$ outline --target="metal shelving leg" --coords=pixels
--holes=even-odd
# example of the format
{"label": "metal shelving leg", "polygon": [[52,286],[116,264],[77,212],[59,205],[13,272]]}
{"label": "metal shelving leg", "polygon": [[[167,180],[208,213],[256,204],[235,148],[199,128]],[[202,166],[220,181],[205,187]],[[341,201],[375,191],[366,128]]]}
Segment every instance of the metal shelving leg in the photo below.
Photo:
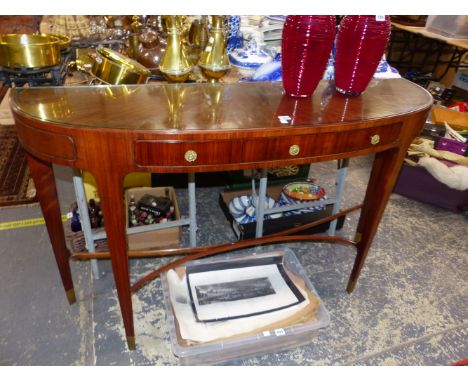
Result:
{"label": "metal shelving leg", "polygon": [[[90,253],[95,253],[95,248],[93,235],[91,227],[87,203],[85,193],[83,181],[78,169],[74,171],[73,181],[74,187],[80,219],[81,224],[85,239],[86,247]],[[99,269],[98,265],[97,260],[93,259],[91,261],[91,266],[94,279],[99,279]]]}
{"label": "metal shelving leg", "polygon": [[188,173],[188,185],[189,207],[189,233],[190,247],[196,247],[196,235],[197,229],[196,208],[196,196],[195,192],[196,190],[195,177],[195,173]]}
{"label": "metal shelving leg", "polygon": [[262,167],[261,172],[261,176],[259,186],[258,200],[256,208],[256,217],[257,221],[256,226],[256,238],[259,238],[263,236],[263,227],[264,217],[265,205],[267,185],[267,169]]}
{"label": "metal shelving leg", "polygon": [[[349,158],[338,160],[338,169],[336,177],[336,188],[335,201],[333,205],[332,214],[336,214],[339,210],[341,206],[342,198],[344,190],[346,176],[347,176],[348,167],[349,163]],[[336,219],[332,221],[331,220],[328,231],[328,235],[332,236],[335,235],[336,229],[337,221]]]}

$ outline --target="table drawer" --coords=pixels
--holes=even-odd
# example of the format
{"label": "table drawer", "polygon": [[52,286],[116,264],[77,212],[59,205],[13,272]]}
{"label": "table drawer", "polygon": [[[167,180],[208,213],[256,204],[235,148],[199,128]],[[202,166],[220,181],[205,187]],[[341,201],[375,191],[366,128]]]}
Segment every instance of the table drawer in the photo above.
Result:
{"label": "table drawer", "polygon": [[307,135],[294,135],[286,137],[250,139],[244,142],[242,160],[244,162],[276,160],[317,156],[323,156],[349,152],[353,152],[369,148],[381,146],[393,143],[397,141],[400,135],[401,125],[396,124],[378,127],[358,130],[350,132],[338,132],[322,133]]}
{"label": "table drawer", "polygon": [[160,166],[180,166],[215,165],[235,163],[239,162],[242,149],[242,142],[238,140],[202,141],[160,141],[138,140],[134,142],[134,160],[135,164],[141,167]]}

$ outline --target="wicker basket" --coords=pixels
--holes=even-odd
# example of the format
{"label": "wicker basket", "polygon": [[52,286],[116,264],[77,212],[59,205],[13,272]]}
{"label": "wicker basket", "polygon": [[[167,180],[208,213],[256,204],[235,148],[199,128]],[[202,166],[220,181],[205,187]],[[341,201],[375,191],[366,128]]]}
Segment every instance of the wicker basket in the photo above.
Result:
{"label": "wicker basket", "polygon": [[[70,226],[70,221],[64,222],[64,230],[68,248],[73,253],[88,252],[83,231],[76,232],[72,232]],[[108,249],[107,239],[99,239],[94,242],[95,248],[95,252],[106,252],[110,249]],[[105,229],[103,228],[93,230],[93,233],[97,233],[102,231]]]}

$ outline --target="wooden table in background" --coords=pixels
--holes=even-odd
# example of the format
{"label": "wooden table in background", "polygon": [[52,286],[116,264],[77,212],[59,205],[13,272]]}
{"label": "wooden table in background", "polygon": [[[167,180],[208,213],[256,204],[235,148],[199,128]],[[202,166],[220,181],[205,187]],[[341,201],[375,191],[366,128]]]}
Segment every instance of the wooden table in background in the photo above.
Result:
{"label": "wooden table in background", "polygon": [[[401,167],[407,148],[420,131],[432,104],[432,99],[428,92],[416,85],[403,79],[375,80],[363,95],[354,98],[342,96],[334,91],[333,84],[323,80],[310,99],[296,99],[283,95],[282,83],[192,84],[176,84],[121,86],[18,88],[13,91],[11,104],[20,141],[28,154],[28,160],[64,287],[71,303],[75,297],[69,262],[70,254],[66,246],[52,167],[52,163],[86,170],[94,175],[101,197],[114,276],[129,349],[135,347],[131,294],[136,288],[130,284],[122,184],[123,177],[130,172],[191,173],[281,166],[347,158],[376,153],[357,228],[354,244],[358,250],[347,288],[349,293],[353,290]],[[266,242],[268,238],[232,243],[231,248]],[[195,253],[180,261],[216,253],[216,249]],[[278,116],[289,116],[289,122],[283,123]],[[301,240],[310,240],[311,236],[292,236]],[[286,239],[276,236],[275,241]]]}
{"label": "wooden table in background", "polygon": [[418,34],[424,37],[437,40],[442,41],[450,45],[460,48],[464,50],[468,50],[468,39],[462,39],[452,38],[436,33],[432,32],[424,27],[418,27],[405,25],[394,22],[392,22],[392,26],[401,30],[415,34]]}
{"label": "wooden table in background", "polygon": [[[399,69],[418,70],[422,68],[427,68],[432,65],[432,69],[427,69],[432,75],[432,80],[440,82],[452,67],[456,70],[467,67],[466,56],[468,49],[468,39],[456,39],[432,32],[424,27],[420,27],[410,26],[392,22],[392,34],[387,51],[387,59],[389,63]],[[435,75],[436,70],[438,74],[445,65],[445,68],[441,74]]]}

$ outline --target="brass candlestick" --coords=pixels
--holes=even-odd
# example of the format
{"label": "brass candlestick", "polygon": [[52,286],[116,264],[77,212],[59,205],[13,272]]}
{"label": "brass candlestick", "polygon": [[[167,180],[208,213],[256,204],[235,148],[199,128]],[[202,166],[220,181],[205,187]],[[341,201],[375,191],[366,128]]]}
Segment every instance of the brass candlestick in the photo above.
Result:
{"label": "brass candlestick", "polygon": [[137,60],[138,55],[139,43],[139,36],[141,33],[142,28],[143,24],[140,21],[140,16],[136,15],[132,17],[133,22],[131,24],[132,33],[130,34],[128,38],[129,42],[129,55],[131,59]]}
{"label": "brass candlestick", "polygon": [[206,16],[202,16],[201,19],[195,19],[192,23],[188,35],[188,41],[190,49],[190,57],[191,61],[195,64],[197,63],[200,57],[201,52],[205,49],[208,39],[208,33],[206,23]]}
{"label": "brass candlestick", "polygon": [[167,31],[167,46],[159,68],[166,80],[170,82],[185,82],[189,76],[192,69],[192,65],[188,58],[181,40],[181,36],[177,20],[175,16],[166,16],[164,19]]}
{"label": "brass candlestick", "polygon": [[226,40],[224,35],[223,16],[212,16],[212,28],[208,42],[201,56],[198,64],[201,68],[204,75],[210,82],[215,82],[225,75],[230,68],[228,57],[226,51]]}

